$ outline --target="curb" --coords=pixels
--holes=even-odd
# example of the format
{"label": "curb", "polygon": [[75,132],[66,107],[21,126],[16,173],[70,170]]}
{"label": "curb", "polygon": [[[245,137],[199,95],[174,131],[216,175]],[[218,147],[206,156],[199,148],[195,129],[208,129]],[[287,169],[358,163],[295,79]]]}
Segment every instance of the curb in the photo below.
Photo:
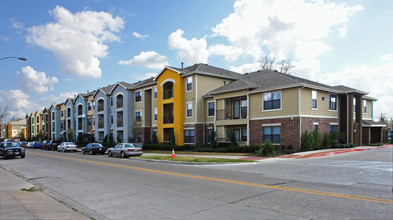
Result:
{"label": "curb", "polygon": [[320,154],[316,155],[313,155],[309,157],[304,157],[307,158],[314,158],[326,156],[339,154],[351,152],[361,151],[365,151],[369,150],[385,148],[393,146],[393,145],[385,145],[383,146],[373,147],[365,148],[361,148],[346,150],[342,150],[330,152]]}
{"label": "curb", "polygon": [[258,161],[250,162],[212,162],[189,162],[177,161],[159,160],[150,159],[136,158],[127,158],[133,160],[149,162],[156,163],[176,164],[187,165],[214,165],[233,164],[251,164],[256,162]]}

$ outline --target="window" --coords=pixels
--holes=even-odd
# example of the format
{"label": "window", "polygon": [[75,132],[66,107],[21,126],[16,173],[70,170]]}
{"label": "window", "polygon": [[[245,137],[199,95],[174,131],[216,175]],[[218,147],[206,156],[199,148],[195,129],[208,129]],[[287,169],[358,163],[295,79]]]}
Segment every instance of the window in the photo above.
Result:
{"label": "window", "polygon": [[89,112],[92,108],[92,106],[91,102],[88,102],[88,110]]}
{"label": "window", "polygon": [[246,118],[247,116],[247,99],[241,99],[241,116],[242,118]]}
{"label": "window", "polygon": [[55,120],[55,113],[53,111],[52,116],[52,120]]}
{"label": "window", "polygon": [[31,121],[32,124],[34,124],[34,118],[32,118]]}
{"label": "window", "polygon": [[353,98],[353,113],[357,112],[356,111],[356,98]]}
{"label": "window", "polygon": [[67,117],[71,117],[71,108],[67,108]]}
{"label": "window", "polygon": [[192,76],[188,77],[187,78],[187,91],[191,91],[192,89]]}
{"label": "window", "polygon": [[247,128],[241,128],[241,141],[247,141]]}
{"label": "window", "polygon": [[214,116],[215,112],[214,113],[215,109],[214,102],[209,102],[208,105],[208,116]]}
{"label": "window", "polygon": [[317,101],[318,103],[317,95],[317,91],[312,91],[312,109],[317,109]]}
{"label": "window", "polygon": [[263,103],[264,105],[263,109],[266,110],[280,109],[281,107],[281,91],[272,91],[274,92],[270,92],[264,93],[263,100],[264,98],[264,102]]}
{"label": "window", "polygon": [[313,125],[313,132],[318,129],[318,125]]}
{"label": "window", "polygon": [[113,106],[113,97],[110,97],[110,106]]}
{"label": "window", "polygon": [[136,93],[135,91],[135,102],[140,102],[142,99],[142,92],[141,91],[137,91]]}
{"label": "window", "polygon": [[192,117],[192,103],[187,103],[187,117]]}
{"label": "window", "polygon": [[157,108],[154,108],[154,120],[157,120]]}
{"label": "window", "polygon": [[367,101],[365,100],[363,100],[363,113],[366,114],[367,112]]}
{"label": "window", "polygon": [[110,117],[110,123],[113,124],[113,114],[111,114]]}
{"label": "window", "polygon": [[157,86],[154,86],[154,98],[157,98]]}
{"label": "window", "polygon": [[264,142],[268,142],[268,141],[272,143],[280,143],[280,126],[274,126],[270,127],[264,127],[263,130],[263,136]]}
{"label": "window", "polygon": [[194,130],[184,130],[184,143],[194,143]]}
{"label": "window", "polygon": [[330,95],[329,104],[329,110],[337,110],[337,96],[335,95]]}
{"label": "window", "polygon": [[330,125],[330,131],[333,132],[337,132],[337,125]]}
{"label": "window", "polygon": [[142,112],[140,111],[136,111],[135,114],[135,119],[138,123],[139,122],[142,120]]}
{"label": "window", "polygon": [[92,119],[93,118],[89,117],[87,119],[87,126],[91,126],[92,124]]}

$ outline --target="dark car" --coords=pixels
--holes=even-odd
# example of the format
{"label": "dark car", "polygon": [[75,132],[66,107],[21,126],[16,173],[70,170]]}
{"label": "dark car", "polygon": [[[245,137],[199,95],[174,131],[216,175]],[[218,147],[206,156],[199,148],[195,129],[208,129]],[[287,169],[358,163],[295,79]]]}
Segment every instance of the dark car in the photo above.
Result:
{"label": "dark car", "polygon": [[88,145],[82,148],[82,153],[84,154],[89,153],[91,155],[98,153],[103,155],[106,152],[107,148],[103,147],[101,144],[97,143],[89,143]]}
{"label": "dark car", "polygon": [[6,159],[13,157],[20,156],[21,158],[25,158],[25,149],[18,144],[19,143],[11,142],[4,142],[0,143],[0,156],[1,154],[3,158]]}
{"label": "dark car", "polygon": [[63,142],[59,140],[52,140],[46,145],[45,145],[44,149],[46,150],[50,150],[55,151],[57,150],[57,146],[61,144]]}
{"label": "dark car", "polygon": [[42,143],[42,145],[40,149],[42,150],[46,148],[44,147],[50,143],[50,140],[44,140]]}

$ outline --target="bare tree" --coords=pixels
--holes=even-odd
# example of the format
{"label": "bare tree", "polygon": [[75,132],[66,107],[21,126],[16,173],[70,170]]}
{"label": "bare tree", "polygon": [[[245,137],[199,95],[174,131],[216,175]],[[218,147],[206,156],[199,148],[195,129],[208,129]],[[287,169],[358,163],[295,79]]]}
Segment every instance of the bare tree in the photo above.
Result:
{"label": "bare tree", "polygon": [[261,58],[259,62],[260,62],[260,70],[275,70],[275,67],[277,67],[278,71],[282,73],[290,74],[291,71],[294,66],[291,61],[290,59],[284,59],[277,62],[276,61],[275,57],[265,56]]}
{"label": "bare tree", "polygon": [[275,57],[265,56],[260,59],[260,69],[263,70],[273,70],[273,65],[275,62]]}
{"label": "bare tree", "polygon": [[7,106],[4,108],[3,109],[0,105],[0,124],[2,124],[5,120],[9,114],[8,110],[8,106]]}
{"label": "bare tree", "polygon": [[280,72],[283,73],[287,73],[289,74],[291,70],[294,66],[291,62],[291,60],[289,59],[284,59],[280,61],[277,64]]}

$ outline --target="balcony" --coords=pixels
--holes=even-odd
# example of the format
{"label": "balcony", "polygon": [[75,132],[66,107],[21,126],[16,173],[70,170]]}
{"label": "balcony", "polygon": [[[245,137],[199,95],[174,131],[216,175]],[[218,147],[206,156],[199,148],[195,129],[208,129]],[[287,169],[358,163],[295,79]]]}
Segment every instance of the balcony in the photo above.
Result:
{"label": "balcony", "polygon": [[104,128],[104,122],[98,122],[98,127],[99,129]]}
{"label": "balcony", "polygon": [[121,119],[122,120],[117,120],[117,127],[123,127],[123,120]]}
{"label": "balcony", "polygon": [[163,92],[163,99],[169,99],[173,98],[173,90],[167,90]]}
{"label": "balcony", "polygon": [[123,127],[123,112],[121,111],[119,112],[117,112],[117,122],[116,123],[117,127]]}
{"label": "balcony", "polygon": [[174,117],[172,116],[164,116],[163,119],[163,123],[166,124],[173,124],[174,122]]}
{"label": "balcony", "polygon": [[232,111],[232,109],[224,110],[216,110],[216,120],[231,120],[242,119],[246,119],[247,117],[247,107],[242,107],[241,106],[240,111],[236,110]]}

